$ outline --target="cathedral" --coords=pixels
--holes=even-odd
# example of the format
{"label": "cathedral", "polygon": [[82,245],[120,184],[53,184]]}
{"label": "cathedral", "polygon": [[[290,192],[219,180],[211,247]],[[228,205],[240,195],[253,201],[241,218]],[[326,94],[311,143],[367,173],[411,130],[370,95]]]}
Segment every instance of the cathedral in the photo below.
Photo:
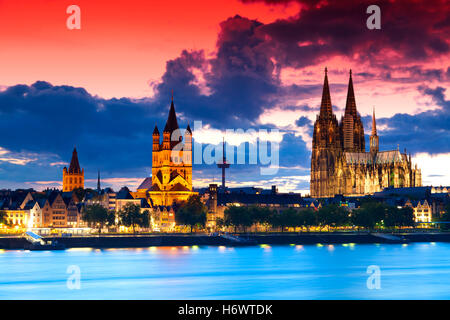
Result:
{"label": "cathedral", "polygon": [[379,139],[376,128],[375,111],[372,118],[372,130],[370,138],[370,150],[366,153],[365,146],[364,128],[360,116],[357,111],[351,71],[349,81],[345,112],[339,123],[333,112],[326,68],[320,110],[315,121],[312,146],[310,192],[312,198],[331,197],[338,194],[346,196],[359,196],[378,192],[387,187],[412,187],[421,186],[421,172],[415,164],[414,168],[411,161],[411,155],[407,156],[406,149],[403,154],[399,150],[379,151]]}
{"label": "cathedral", "polygon": [[176,115],[173,99],[172,97],[168,118],[162,133],[162,144],[159,130],[156,124],[153,131],[152,166],[152,177],[146,178],[138,188],[136,193],[136,197],[141,198],[147,198],[152,206],[169,206],[176,202],[185,201],[192,195],[196,193],[192,191],[192,132],[189,124],[184,132],[184,142],[182,132],[179,128]]}
{"label": "cathedral", "polygon": [[84,169],[81,169],[79,164],[76,147],[74,148],[69,168],[65,167],[63,169],[63,192],[69,192],[79,188],[84,189]]}

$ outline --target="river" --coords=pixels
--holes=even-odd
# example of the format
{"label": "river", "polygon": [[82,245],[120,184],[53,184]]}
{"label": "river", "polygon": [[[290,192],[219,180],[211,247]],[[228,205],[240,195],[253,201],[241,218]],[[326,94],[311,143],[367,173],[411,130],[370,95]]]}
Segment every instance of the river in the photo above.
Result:
{"label": "river", "polygon": [[[132,249],[94,249],[90,248],[68,249],[64,251],[48,251],[0,250],[0,299],[244,299],[450,299],[450,243],[416,243],[407,245],[387,244],[299,245],[239,247],[156,247]],[[367,272],[370,265],[369,271],[380,271],[373,274]]]}

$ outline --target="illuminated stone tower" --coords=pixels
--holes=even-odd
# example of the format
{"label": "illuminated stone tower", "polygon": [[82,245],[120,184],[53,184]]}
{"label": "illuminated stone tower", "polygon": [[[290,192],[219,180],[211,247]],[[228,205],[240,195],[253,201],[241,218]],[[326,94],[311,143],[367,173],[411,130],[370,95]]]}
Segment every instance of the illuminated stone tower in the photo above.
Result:
{"label": "illuminated stone tower", "polygon": [[316,119],[314,126],[311,163],[311,176],[310,189],[312,197],[325,196],[332,196],[335,192],[335,185],[333,182],[333,176],[334,172],[330,169],[335,167],[335,161],[339,156],[341,152],[341,138],[339,125],[336,117],[333,113],[327,73],[327,68],[325,68],[325,74],[320,111]]}
{"label": "illuminated stone tower", "polygon": [[365,148],[364,128],[359,114],[357,111],[352,78],[352,73],[350,69],[350,72],[348,90],[345,110],[345,114],[341,120],[341,131],[343,147],[343,150],[347,152],[364,152]]}
{"label": "illuminated stone tower", "polygon": [[79,164],[76,147],[74,148],[69,168],[65,167],[63,169],[63,192],[69,192],[75,189],[80,188],[84,188],[84,169],[81,169]]}
{"label": "illuminated stone tower", "polygon": [[160,133],[156,124],[153,131],[152,166],[151,188],[147,191],[153,205],[171,205],[175,202],[187,200],[189,196],[193,194],[192,189],[192,132],[189,124],[184,132],[184,142],[183,139],[183,134],[178,125],[174,104],[172,95],[172,99],[166,124],[162,133],[163,135],[162,143],[160,143]]}

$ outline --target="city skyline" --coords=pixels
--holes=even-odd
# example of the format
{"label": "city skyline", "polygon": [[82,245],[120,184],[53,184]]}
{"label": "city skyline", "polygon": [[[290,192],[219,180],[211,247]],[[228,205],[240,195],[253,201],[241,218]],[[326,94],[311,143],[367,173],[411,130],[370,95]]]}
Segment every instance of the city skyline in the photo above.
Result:
{"label": "city skyline", "polygon": [[[307,1],[289,1],[272,4],[268,1],[235,1],[232,5],[218,2],[215,9],[200,1],[192,3],[197,24],[183,17],[183,3],[175,3],[172,10],[161,5],[150,10],[144,2],[136,1],[127,14],[135,23],[120,18],[120,4],[78,2],[82,13],[82,30],[68,30],[65,26],[67,4],[52,4],[46,12],[33,15],[37,2],[29,1],[24,9],[10,0],[0,3],[0,33],[7,49],[0,54],[0,157],[1,187],[11,189],[32,187],[38,189],[61,186],[63,167],[68,165],[73,147],[77,147],[81,165],[86,169],[85,186],[95,188],[99,169],[102,175],[102,184],[117,189],[124,185],[135,189],[151,171],[152,133],[155,121],[161,129],[164,123],[172,89],[181,127],[198,120],[203,121],[202,142],[222,144],[222,129],[280,129],[280,170],[273,177],[260,175],[258,165],[233,165],[227,172],[227,186],[249,185],[264,186],[277,185],[280,191],[309,192],[312,126],[320,104],[323,68],[328,66],[333,107],[339,119],[344,112],[348,70],[353,69],[356,102],[365,128],[371,128],[372,108],[376,108],[378,133],[385,149],[406,148],[422,169],[423,185],[448,185],[449,175],[444,169],[450,159],[449,123],[449,26],[445,19],[445,9],[434,13],[432,3],[380,2],[383,17],[381,30],[368,30],[365,26],[366,14],[362,3],[360,13],[346,1],[314,7]],[[214,165],[193,165],[193,186],[198,187],[220,181],[220,170]],[[107,31],[117,34],[117,40],[108,35]],[[435,1],[435,5],[445,6],[445,2]],[[366,146],[370,134],[366,129]],[[347,31],[334,32],[337,27]],[[422,42],[414,41],[419,34]],[[317,32],[302,32],[303,28]]]}

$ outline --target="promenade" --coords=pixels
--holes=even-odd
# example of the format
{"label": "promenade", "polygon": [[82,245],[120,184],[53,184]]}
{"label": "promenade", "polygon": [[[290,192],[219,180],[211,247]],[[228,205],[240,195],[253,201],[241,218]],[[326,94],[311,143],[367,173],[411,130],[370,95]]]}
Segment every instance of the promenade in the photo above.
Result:
{"label": "promenade", "polygon": [[[274,234],[248,234],[238,236],[244,241],[234,241],[230,238],[200,234],[196,235],[192,234],[185,235],[179,234],[151,235],[101,235],[77,237],[45,237],[46,240],[56,240],[66,246],[66,248],[79,248],[83,247],[102,248],[125,248],[140,247],[163,246],[227,246],[266,245],[283,245],[294,244],[298,245],[319,244],[355,244],[394,243],[431,242],[450,242],[450,233],[398,233],[394,234],[370,233],[360,233],[323,232],[319,233],[296,233]],[[19,236],[15,237],[0,237],[0,249],[23,249],[26,243],[25,239]]]}

